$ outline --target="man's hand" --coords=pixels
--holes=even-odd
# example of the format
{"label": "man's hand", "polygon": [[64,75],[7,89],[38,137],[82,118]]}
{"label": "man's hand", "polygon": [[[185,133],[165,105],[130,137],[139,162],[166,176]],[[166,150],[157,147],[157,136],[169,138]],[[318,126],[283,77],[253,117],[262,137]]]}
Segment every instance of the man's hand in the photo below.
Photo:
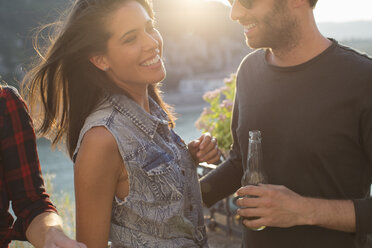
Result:
{"label": "man's hand", "polygon": [[87,248],[85,244],[72,240],[66,236],[60,228],[54,227],[50,227],[46,234],[45,241],[43,248],[57,248],[55,247],[62,248]]}
{"label": "man's hand", "polygon": [[[284,186],[272,185],[265,185],[261,184],[257,186],[248,186],[240,188],[237,193],[241,198],[237,200],[237,205],[241,207],[238,211],[238,214],[245,217],[258,217],[258,219],[248,220],[244,220],[244,225],[250,228],[255,228],[263,226],[282,227],[282,228],[300,225],[315,225],[330,229],[348,232],[355,232],[356,223],[355,222],[355,210],[352,200],[333,200],[304,197],[292,191]],[[256,197],[245,197],[243,196],[258,196]]]}
{"label": "man's hand", "polygon": [[221,153],[217,146],[217,142],[215,138],[214,138],[208,133],[206,133],[196,140],[191,141],[188,145],[189,152],[190,152],[193,158],[196,163],[206,162],[210,164],[216,163],[220,159]]}
{"label": "man's hand", "polygon": [[[259,217],[258,219],[250,220],[244,220],[244,225],[250,228],[260,227],[261,226],[284,227],[290,227],[298,225],[311,225],[311,220],[312,211],[308,204],[307,199],[303,197],[283,186],[271,185],[264,185],[260,184],[259,186],[248,186],[240,188],[237,192],[238,196],[243,197],[237,200],[237,205],[243,208],[238,209],[238,214],[245,217]],[[258,197],[246,197],[245,196],[256,196]]]}

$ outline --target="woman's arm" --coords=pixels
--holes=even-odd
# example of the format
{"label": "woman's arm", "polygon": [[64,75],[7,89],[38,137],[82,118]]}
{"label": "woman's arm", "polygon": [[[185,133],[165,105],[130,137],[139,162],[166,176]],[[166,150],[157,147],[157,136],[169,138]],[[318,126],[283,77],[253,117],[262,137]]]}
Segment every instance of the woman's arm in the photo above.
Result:
{"label": "woman's arm", "polygon": [[103,247],[107,247],[110,225],[112,202],[114,198],[119,178],[125,168],[116,143],[115,139],[107,129],[103,127],[95,127],[86,132],[84,137],[75,163],[74,172],[76,207],[76,230],[77,240],[86,244],[88,248]]}

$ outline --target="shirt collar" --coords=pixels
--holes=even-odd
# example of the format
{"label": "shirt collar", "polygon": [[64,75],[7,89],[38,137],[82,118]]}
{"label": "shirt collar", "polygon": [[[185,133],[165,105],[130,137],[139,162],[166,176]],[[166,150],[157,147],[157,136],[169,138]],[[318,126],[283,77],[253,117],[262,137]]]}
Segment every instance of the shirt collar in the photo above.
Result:
{"label": "shirt collar", "polygon": [[114,95],[108,96],[108,100],[114,107],[118,111],[129,118],[135,125],[152,138],[153,138],[159,125],[165,125],[167,126],[169,122],[168,117],[164,110],[149,96],[149,100],[150,110],[151,114],[147,112],[139,105],[133,100],[127,96],[123,94]]}

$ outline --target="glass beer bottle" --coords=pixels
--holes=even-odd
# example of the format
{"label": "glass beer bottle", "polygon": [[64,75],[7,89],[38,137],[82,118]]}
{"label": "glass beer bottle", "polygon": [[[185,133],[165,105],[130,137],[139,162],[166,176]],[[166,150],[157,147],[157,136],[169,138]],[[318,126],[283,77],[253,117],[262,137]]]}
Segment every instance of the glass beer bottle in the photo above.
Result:
{"label": "glass beer bottle", "polygon": [[[267,177],[263,169],[263,159],[261,143],[261,131],[249,131],[249,138],[248,151],[247,162],[244,166],[244,173],[241,182],[242,186],[253,185],[257,185],[261,183],[267,183]],[[255,228],[251,230],[258,231],[262,230],[266,227],[264,226]],[[260,217],[251,217],[247,218],[245,217],[242,219],[247,219],[252,220]],[[258,197],[256,196],[244,196],[247,197]]]}

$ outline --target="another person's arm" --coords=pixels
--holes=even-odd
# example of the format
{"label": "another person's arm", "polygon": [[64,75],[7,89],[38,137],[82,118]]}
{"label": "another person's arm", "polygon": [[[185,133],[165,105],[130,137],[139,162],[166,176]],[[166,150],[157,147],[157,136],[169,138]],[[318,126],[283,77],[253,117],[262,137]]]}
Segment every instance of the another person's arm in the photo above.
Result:
{"label": "another person's arm", "polygon": [[98,248],[107,247],[109,235],[112,207],[112,203],[115,196],[117,185],[120,176],[125,169],[115,139],[107,129],[103,127],[95,127],[86,132],[83,139],[77,155],[74,167],[76,210],[76,230],[77,240],[83,242],[90,248]]}
{"label": "another person's arm", "polygon": [[79,247],[77,242],[70,240],[62,231],[62,226],[61,221],[44,188],[44,184],[40,168],[36,146],[36,139],[32,123],[26,108],[27,107],[14,88],[3,88],[0,90],[1,98],[0,122],[1,138],[0,149],[5,183],[8,190],[9,200],[11,200],[13,210],[17,218],[13,226],[13,230],[15,234],[14,238],[22,240],[28,239],[35,247],[55,247],[54,244],[60,244],[59,247]]}
{"label": "another person's arm", "polygon": [[87,247],[83,244],[70,239],[65,235],[62,229],[62,221],[60,217],[56,213],[52,212],[45,212],[35,217],[27,229],[26,234],[28,241],[36,247],[55,248],[53,247],[68,248],[85,248]]}

